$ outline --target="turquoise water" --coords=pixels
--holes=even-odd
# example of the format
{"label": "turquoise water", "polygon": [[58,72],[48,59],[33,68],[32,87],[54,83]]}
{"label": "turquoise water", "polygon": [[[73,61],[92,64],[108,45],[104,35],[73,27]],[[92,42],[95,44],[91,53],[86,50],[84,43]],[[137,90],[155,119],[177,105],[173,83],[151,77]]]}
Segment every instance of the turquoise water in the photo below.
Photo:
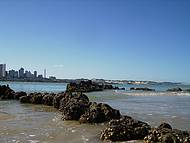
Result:
{"label": "turquoise water", "polygon": [[[17,101],[0,101],[0,142],[8,142],[13,143],[17,142],[22,143],[60,143],[64,142],[67,143],[93,143],[100,142],[99,138],[101,130],[105,128],[105,124],[91,125],[88,124],[82,125],[77,122],[71,121],[61,121],[61,113],[52,107],[40,105],[21,104]],[[120,110],[122,114],[129,115],[137,119],[148,122],[151,126],[157,126],[164,121],[169,123],[175,128],[186,130],[190,130],[190,93],[183,92],[179,93],[173,92],[165,92],[166,89],[176,87],[181,87],[185,89],[189,88],[189,85],[140,85],[142,86],[156,89],[156,92],[139,92],[134,91],[132,92],[128,90],[131,87],[136,87],[139,85],[118,85],[121,86],[125,86],[127,90],[125,91],[114,91],[110,90],[101,92],[93,92],[87,94],[92,101],[108,103],[111,106]],[[0,82],[0,84],[9,84],[11,88],[17,91],[36,92],[60,92],[66,90],[66,84],[62,83],[33,83],[11,82]]]}

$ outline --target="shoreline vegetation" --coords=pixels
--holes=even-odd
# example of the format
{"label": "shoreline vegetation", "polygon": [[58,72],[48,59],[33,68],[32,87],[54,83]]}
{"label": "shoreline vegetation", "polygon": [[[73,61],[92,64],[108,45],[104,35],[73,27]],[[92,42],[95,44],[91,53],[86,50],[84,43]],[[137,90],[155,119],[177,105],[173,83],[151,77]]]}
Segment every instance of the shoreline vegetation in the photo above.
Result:
{"label": "shoreline vegetation", "polygon": [[[100,140],[105,141],[111,141],[113,142],[120,141],[143,140],[144,143],[153,143],[157,142],[162,143],[190,143],[190,131],[185,131],[174,129],[167,123],[163,123],[157,128],[152,127],[147,123],[135,119],[126,115],[121,115],[120,111],[111,107],[107,104],[101,103],[91,102],[88,97],[83,93],[87,92],[107,90],[112,90],[119,89],[124,90],[124,88],[120,88],[110,85],[98,84],[91,81],[84,81],[77,83],[72,83],[68,84],[65,92],[57,93],[58,94],[52,93],[27,93],[23,91],[17,92],[11,89],[8,85],[4,85],[0,86],[0,100],[19,100],[21,104],[41,104],[49,106],[52,106],[57,109],[62,113],[62,120],[74,120],[78,121],[82,124],[86,123],[90,124],[103,123],[107,123],[106,127],[102,132],[101,130]],[[177,91],[175,90],[168,90],[171,91]]]}

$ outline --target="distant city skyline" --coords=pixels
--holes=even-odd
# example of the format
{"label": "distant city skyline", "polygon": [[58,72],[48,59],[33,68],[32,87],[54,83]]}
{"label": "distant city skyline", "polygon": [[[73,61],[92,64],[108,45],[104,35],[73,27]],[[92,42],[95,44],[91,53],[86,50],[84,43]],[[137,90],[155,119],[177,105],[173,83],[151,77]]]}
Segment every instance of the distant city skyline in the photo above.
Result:
{"label": "distant city skyline", "polygon": [[148,0],[102,0],[97,0],[93,1],[85,0],[68,0],[56,1],[52,0],[42,1],[35,0],[29,1],[21,0],[13,1],[0,0],[0,30],[0,50],[1,54],[0,63],[7,63],[7,69],[18,69],[22,66],[29,70],[35,69],[43,74],[46,68],[49,75],[54,75],[58,78],[67,79],[85,78],[92,79],[92,78],[141,80],[185,82],[190,83],[190,69],[189,65],[190,57],[190,14],[190,1],[186,0],[165,0],[154,1]]}
{"label": "distant city skyline", "polygon": [[37,81],[45,79],[56,80],[56,77],[51,75],[52,76],[47,77],[47,73],[46,69],[44,69],[44,73],[43,74],[39,74],[37,70],[33,69],[33,70],[24,69],[23,66],[21,68],[17,69],[12,69],[14,68],[9,69],[5,68],[8,66],[5,64],[1,64],[0,62],[0,79],[7,80],[20,80],[18,79],[23,80],[37,80]]}

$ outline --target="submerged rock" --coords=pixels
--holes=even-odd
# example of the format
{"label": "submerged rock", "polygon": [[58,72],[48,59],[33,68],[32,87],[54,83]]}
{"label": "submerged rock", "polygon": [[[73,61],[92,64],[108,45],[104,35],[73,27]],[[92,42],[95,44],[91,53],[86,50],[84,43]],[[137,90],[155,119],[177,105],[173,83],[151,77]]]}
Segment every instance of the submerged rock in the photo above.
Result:
{"label": "submerged rock", "polygon": [[144,87],[135,88],[133,87],[129,89],[132,90],[136,90],[149,91],[155,91],[155,89],[151,89],[146,87],[142,88]]}
{"label": "submerged rock", "polygon": [[181,92],[183,90],[180,88],[170,88],[172,89],[168,89],[167,91],[172,92]]}
{"label": "submerged rock", "polygon": [[100,123],[110,121],[112,119],[116,119],[120,118],[121,115],[120,114],[119,110],[114,109],[109,106],[109,105],[101,103],[91,102],[89,107],[87,111],[81,116],[79,120],[81,124],[82,123]]}
{"label": "submerged rock", "polygon": [[115,120],[111,120],[106,128],[102,133],[100,139],[101,137],[101,140],[111,141],[115,142],[116,141],[124,141],[137,140],[141,140],[146,136],[148,135],[149,131],[152,128],[148,124],[134,119],[128,116],[123,116],[119,119]]}
{"label": "submerged rock", "polygon": [[190,133],[186,131],[184,131],[173,129],[172,128],[169,124],[165,123],[162,123],[158,128],[152,129],[151,130],[148,135],[144,138],[144,143],[151,143],[155,142],[162,143],[190,143]]}

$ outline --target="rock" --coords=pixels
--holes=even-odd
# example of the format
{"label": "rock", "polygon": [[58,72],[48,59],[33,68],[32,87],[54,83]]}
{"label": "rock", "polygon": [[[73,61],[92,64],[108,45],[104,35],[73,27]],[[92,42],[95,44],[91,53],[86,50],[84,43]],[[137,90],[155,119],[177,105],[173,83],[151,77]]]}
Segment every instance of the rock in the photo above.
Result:
{"label": "rock", "polygon": [[8,86],[10,85],[3,85],[1,86],[0,84],[0,99],[14,99],[15,94],[14,90],[13,90]]}
{"label": "rock", "polygon": [[129,89],[132,90],[136,90],[149,91],[155,91],[155,89],[151,89],[146,87],[142,88],[144,87],[139,88],[135,88],[133,87]]}
{"label": "rock", "polygon": [[28,95],[32,98],[30,100],[32,104],[42,104],[43,94],[41,93],[31,93]]}
{"label": "rock", "polygon": [[59,93],[54,96],[53,101],[53,107],[59,109],[60,103],[60,102],[63,98],[65,95],[64,96],[65,92],[61,92],[63,93]]}
{"label": "rock", "polygon": [[157,128],[160,130],[164,129],[162,128],[171,129],[172,130],[171,124],[170,126],[168,123],[163,123]]}
{"label": "rock", "polygon": [[20,92],[16,92],[14,96],[14,99],[19,100],[21,98],[19,97],[26,96],[27,96],[27,93],[22,91]]}
{"label": "rock", "polygon": [[31,96],[23,96],[21,97],[20,98],[20,103],[31,103]]}
{"label": "rock", "polygon": [[151,130],[148,135],[144,138],[144,143],[160,142],[161,143],[189,143],[190,139],[190,133],[186,131],[184,131],[173,129],[172,128],[169,124],[165,123],[162,123],[159,127],[155,129],[151,129]]}
{"label": "rock", "polygon": [[[80,81],[79,83],[75,82],[73,82],[67,85],[67,91],[70,92],[90,92],[97,91],[101,91],[105,89],[108,90],[108,89],[111,90],[118,90],[121,88],[117,87],[112,86],[114,85],[109,84],[105,84],[105,85],[101,83],[91,82],[93,81],[90,80],[86,81]],[[122,89],[124,89],[123,87]]]}
{"label": "rock", "polygon": [[45,94],[43,97],[42,102],[44,105],[53,106],[53,101],[55,94]]}
{"label": "rock", "polygon": [[109,105],[101,103],[97,104],[96,102],[91,102],[93,103],[90,103],[89,109],[85,112],[86,113],[82,115],[79,120],[81,124],[82,123],[100,123],[110,121],[112,119],[117,119],[121,117],[119,116],[121,116],[119,111],[110,107]]}
{"label": "rock", "polygon": [[150,126],[146,123],[139,121],[127,116],[123,116],[119,119],[115,120],[111,120],[106,128],[102,133],[100,138],[102,139],[100,140],[113,141],[111,142],[122,141],[139,140],[143,139],[146,135],[148,135],[150,128]]}
{"label": "rock", "polygon": [[81,93],[74,94],[68,93],[66,93],[60,102],[60,111],[62,111],[63,115],[62,119],[65,120],[80,120],[78,119],[82,116],[81,115],[85,113],[89,106],[89,100],[87,96]]}
{"label": "rock", "polygon": [[103,85],[101,84],[95,83],[90,80],[86,81],[81,81],[78,83],[76,83],[74,82],[67,85],[67,91],[70,92],[87,92],[98,91],[102,91],[103,89]]}
{"label": "rock", "polygon": [[180,88],[170,88],[172,89],[168,89],[167,91],[172,92],[181,92],[183,90]]}

